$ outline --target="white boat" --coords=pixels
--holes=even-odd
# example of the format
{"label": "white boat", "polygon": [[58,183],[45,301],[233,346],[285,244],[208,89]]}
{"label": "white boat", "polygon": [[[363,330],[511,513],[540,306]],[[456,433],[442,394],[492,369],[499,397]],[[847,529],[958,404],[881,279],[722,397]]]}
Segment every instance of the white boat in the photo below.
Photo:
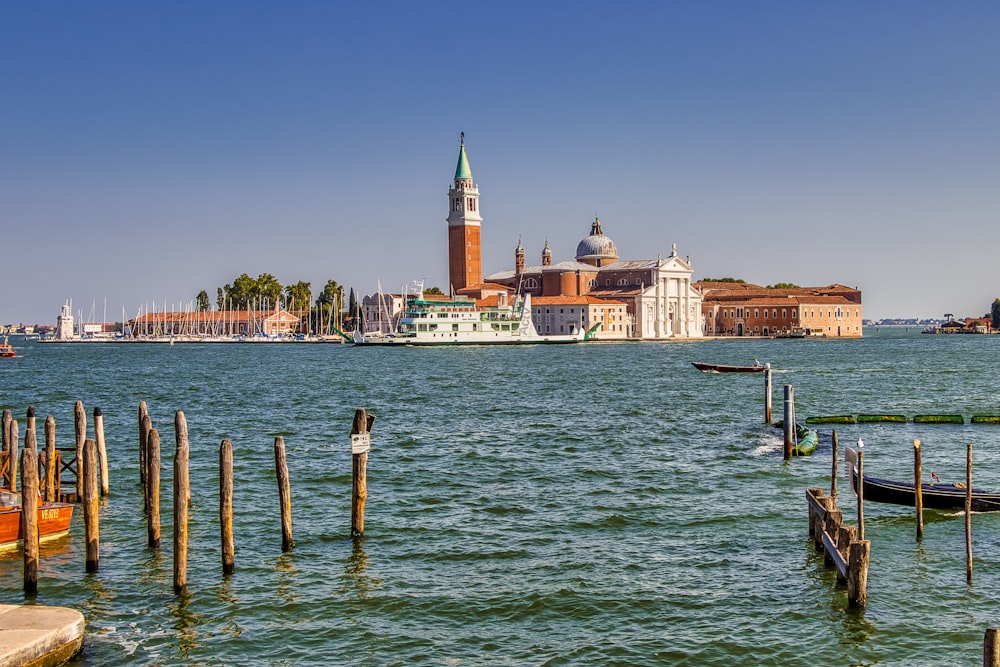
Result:
{"label": "white boat", "polygon": [[455,297],[439,299],[428,298],[419,290],[414,294],[405,296],[404,309],[394,330],[369,332],[355,331],[353,341],[355,345],[479,345],[557,343],[574,343],[584,340],[586,332],[582,329],[570,335],[538,335],[531,318],[530,295],[518,297],[497,296],[497,305],[478,305],[476,301],[467,297]]}

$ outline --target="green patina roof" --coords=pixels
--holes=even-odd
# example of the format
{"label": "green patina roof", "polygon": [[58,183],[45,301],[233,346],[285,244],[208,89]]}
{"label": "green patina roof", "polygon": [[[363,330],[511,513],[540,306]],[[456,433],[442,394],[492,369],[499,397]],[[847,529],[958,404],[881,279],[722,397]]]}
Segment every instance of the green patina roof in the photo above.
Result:
{"label": "green patina roof", "polygon": [[468,160],[464,146],[464,133],[463,131],[458,162],[454,179],[472,179],[471,169]]}

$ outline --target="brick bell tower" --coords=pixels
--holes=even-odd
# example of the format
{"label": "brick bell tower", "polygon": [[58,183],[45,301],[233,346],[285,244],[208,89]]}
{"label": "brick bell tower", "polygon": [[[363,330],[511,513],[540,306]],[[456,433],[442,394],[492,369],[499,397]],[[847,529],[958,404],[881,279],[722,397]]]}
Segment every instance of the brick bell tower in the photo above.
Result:
{"label": "brick bell tower", "polygon": [[479,213],[479,190],[474,184],[464,145],[464,132],[462,132],[459,156],[453,184],[448,193],[449,203],[449,214],[447,219],[449,239],[449,288],[452,293],[464,288],[482,283],[481,232],[482,219]]}

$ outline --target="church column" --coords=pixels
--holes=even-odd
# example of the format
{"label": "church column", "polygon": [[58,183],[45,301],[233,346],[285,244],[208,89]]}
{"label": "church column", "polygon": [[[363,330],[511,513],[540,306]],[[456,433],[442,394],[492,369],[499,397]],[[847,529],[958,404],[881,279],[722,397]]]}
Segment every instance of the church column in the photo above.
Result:
{"label": "church column", "polygon": [[661,338],[662,316],[662,305],[661,301],[662,285],[662,278],[660,277],[659,270],[657,270],[656,284],[654,306],[654,317],[653,330],[654,338]]}

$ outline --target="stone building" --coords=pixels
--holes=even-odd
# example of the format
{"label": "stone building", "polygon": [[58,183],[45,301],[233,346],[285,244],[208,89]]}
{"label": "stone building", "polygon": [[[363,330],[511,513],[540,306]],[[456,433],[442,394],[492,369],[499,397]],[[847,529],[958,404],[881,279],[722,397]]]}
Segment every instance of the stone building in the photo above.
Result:
{"label": "stone building", "polygon": [[[487,281],[532,294],[535,305],[539,297],[577,298],[574,309],[593,303],[584,299],[601,300],[624,305],[624,313],[613,312],[611,317],[622,317],[597,329],[592,337],[598,339],[636,338],[641,339],[692,338],[701,337],[701,294],[692,285],[691,277],[693,272],[689,259],[680,259],[673,244],[670,256],[653,260],[621,260],[615,242],[604,233],[600,219],[595,217],[589,234],[578,243],[574,260],[552,263],[552,251],[547,240],[542,251],[540,265],[526,266],[524,248],[520,239],[515,250],[515,267],[513,271],[502,271],[486,277]],[[535,320],[536,327],[541,331],[545,324]]]}
{"label": "stone building", "polygon": [[719,282],[702,281],[694,285],[702,291],[703,334],[713,336],[789,336],[862,337],[862,306],[861,291],[837,284],[821,287],[793,288],[769,288],[747,283]]}

